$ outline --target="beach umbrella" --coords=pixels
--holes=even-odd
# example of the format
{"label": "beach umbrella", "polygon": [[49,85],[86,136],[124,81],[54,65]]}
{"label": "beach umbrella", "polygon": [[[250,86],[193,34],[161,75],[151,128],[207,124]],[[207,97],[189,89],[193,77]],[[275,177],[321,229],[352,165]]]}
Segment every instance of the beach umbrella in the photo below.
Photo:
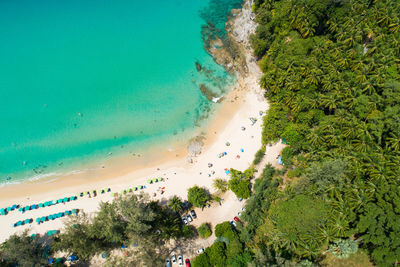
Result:
{"label": "beach umbrella", "polygon": [[6,210],[7,212],[11,211],[11,207],[7,207]]}
{"label": "beach umbrella", "polygon": [[64,200],[64,202],[69,202],[69,198],[67,197],[65,197]]}
{"label": "beach umbrella", "polygon": [[62,203],[63,201],[63,199],[59,199],[58,202],[58,203]]}
{"label": "beach umbrella", "polygon": [[22,212],[24,208],[22,207],[21,206],[18,210],[21,212]]}
{"label": "beach umbrella", "polygon": [[72,212],[74,214],[78,213],[78,210],[77,209],[73,209]]}
{"label": "beach umbrella", "polygon": [[13,210],[17,208],[17,205],[14,204],[11,208]]}
{"label": "beach umbrella", "polygon": [[154,181],[153,182],[157,183],[158,181],[158,179],[156,178],[152,180]]}
{"label": "beach umbrella", "polygon": [[2,207],[0,210],[1,213],[4,213],[5,211],[4,207],[3,209]]}
{"label": "beach umbrella", "polygon": [[111,188],[109,188],[108,187],[107,192],[111,192]]}
{"label": "beach umbrella", "polygon": [[150,180],[149,178],[148,183],[151,184],[152,182],[151,178]]}
{"label": "beach umbrella", "polygon": [[41,218],[36,218],[36,222],[39,223],[41,220]]}
{"label": "beach umbrella", "polygon": [[47,217],[46,219],[46,216],[42,216],[44,217],[41,217],[41,219],[43,222],[46,221]]}
{"label": "beach umbrella", "polygon": [[104,194],[105,192],[105,190],[103,188],[101,191],[101,194]]}
{"label": "beach umbrella", "polygon": [[31,222],[31,219],[27,219],[23,222],[26,224]]}
{"label": "beach umbrella", "polygon": [[22,221],[18,221],[16,224],[16,226],[20,226],[24,223]]}
{"label": "beach umbrella", "polygon": [[26,205],[24,209],[25,211],[30,210],[30,206],[28,205],[27,207]]}
{"label": "beach umbrella", "polygon": [[53,215],[49,215],[48,218],[49,220],[53,220]]}
{"label": "beach umbrella", "polygon": [[43,203],[39,203],[39,205],[38,205],[40,208],[45,206],[44,205]]}

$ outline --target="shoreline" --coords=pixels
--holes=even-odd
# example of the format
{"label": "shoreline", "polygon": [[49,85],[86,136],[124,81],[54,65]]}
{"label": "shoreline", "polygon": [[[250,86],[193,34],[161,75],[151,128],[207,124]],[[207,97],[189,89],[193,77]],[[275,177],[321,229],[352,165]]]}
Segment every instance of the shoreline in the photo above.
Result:
{"label": "shoreline", "polygon": [[[243,42],[237,41],[246,51],[245,56],[249,71],[238,74],[237,85],[224,98],[220,107],[217,107],[215,116],[207,123],[204,143],[201,154],[193,158],[193,164],[187,161],[187,148],[182,145],[179,149],[171,151],[148,151],[152,153],[164,154],[159,158],[147,163],[144,156],[139,166],[132,166],[132,162],[117,159],[114,165],[91,170],[83,174],[79,173],[56,179],[47,178],[25,183],[7,186],[0,188],[0,207],[6,207],[17,203],[22,206],[36,204],[40,202],[76,195],[83,191],[97,190],[97,197],[80,197],[75,201],[26,212],[22,214],[18,211],[11,211],[8,215],[0,217],[0,224],[4,229],[0,235],[0,242],[4,241],[9,235],[28,229],[33,233],[44,233],[49,230],[62,228],[63,219],[46,222],[40,225],[35,224],[35,218],[70,209],[81,209],[88,213],[96,212],[101,201],[109,201],[113,199],[110,193],[99,194],[99,190],[110,187],[113,193],[139,185],[147,185],[144,191],[154,198],[163,202],[173,195],[186,199],[187,189],[195,184],[206,187],[212,191],[212,180],[216,178],[230,178],[225,172],[226,169],[233,168],[243,171],[251,165],[255,153],[261,148],[262,116],[259,111],[266,112],[268,105],[258,84],[260,71],[251,54]],[[243,31],[252,24],[235,23],[241,17],[246,16],[246,12],[242,11],[232,19],[234,30]],[[16,221],[33,217],[34,223],[15,228],[11,226]],[[156,184],[148,185],[146,180],[161,177],[165,180]],[[275,152],[282,148],[279,143],[270,150]],[[242,10],[251,6],[247,0],[243,6]],[[221,152],[227,152],[226,157],[217,157]],[[253,126],[250,117],[258,118]],[[209,163],[214,164],[210,169]],[[246,33],[251,32],[247,29]],[[242,127],[246,128],[243,132]]]}
{"label": "shoreline", "polygon": [[[121,176],[133,173],[147,173],[152,170],[156,170],[161,166],[169,166],[176,165],[179,161],[179,165],[188,164],[186,159],[189,155],[188,148],[188,139],[168,143],[168,147],[164,147],[160,144],[153,145],[150,149],[141,154],[140,158],[129,155],[120,155],[99,164],[89,164],[80,170],[71,171],[64,174],[58,174],[33,180],[27,180],[20,183],[7,185],[0,187],[0,207],[6,206],[22,198],[30,199],[32,197],[53,191],[55,189],[47,187],[71,187],[80,186],[85,188],[99,182],[112,181]],[[240,105],[240,101],[243,97],[244,92],[238,83],[228,94],[224,96],[224,99],[215,110],[212,118],[209,118],[209,122],[205,124],[205,129],[197,134],[204,137],[200,155],[210,147],[223,129],[235,115],[235,111]],[[196,162],[196,156],[191,158]]]}

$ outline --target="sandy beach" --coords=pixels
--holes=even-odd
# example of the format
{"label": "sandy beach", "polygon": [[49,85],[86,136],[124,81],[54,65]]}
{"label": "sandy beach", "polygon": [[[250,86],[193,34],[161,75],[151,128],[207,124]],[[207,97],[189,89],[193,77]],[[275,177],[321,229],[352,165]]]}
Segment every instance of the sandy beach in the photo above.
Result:
{"label": "sandy beach", "polygon": [[[149,161],[147,156],[135,161],[126,157],[118,159],[104,167],[100,166],[84,173],[75,173],[56,179],[46,179],[0,188],[0,206],[5,208],[14,204],[22,207],[52,200],[54,201],[65,197],[78,196],[77,200],[28,211],[22,214],[19,210],[10,211],[8,215],[0,217],[0,225],[2,229],[0,236],[0,242],[4,241],[9,235],[29,229],[31,233],[38,233],[42,234],[50,230],[62,230],[62,225],[65,218],[60,218],[40,224],[36,224],[36,218],[68,210],[77,209],[92,213],[96,211],[101,201],[109,201],[113,199],[112,193],[119,193],[123,190],[142,185],[146,187],[142,191],[148,193],[155,199],[166,201],[169,197],[176,195],[186,200],[188,188],[194,185],[204,186],[213,192],[212,183],[213,179],[218,178],[230,179],[226,171],[233,168],[243,171],[250,166],[256,152],[261,147],[262,117],[268,107],[258,83],[260,73],[255,62],[248,52],[246,60],[250,72],[243,77],[239,77],[236,87],[226,96],[218,108],[216,116],[211,120],[204,134],[205,139],[201,154],[192,158],[192,164],[187,161],[188,154],[187,147],[182,145],[172,150],[167,147],[153,151],[148,151],[149,154],[159,155],[156,159]],[[264,161],[274,163],[283,146],[279,143],[273,146],[269,146]],[[79,197],[79,192],[97,190],[97,197],[90,196]],[[33,218],[33,223],[15,227],[11,226],[18,221]],[[148,184],[147,179],[163,178],[162,182]],[[111,188],[111,193],[99,193],[103,188]],[[237,22],[245,26],[238,15]],[[234,34],[240,39],[245,39],[242,35]],[[256,122],[249,119],[256,118]]]}

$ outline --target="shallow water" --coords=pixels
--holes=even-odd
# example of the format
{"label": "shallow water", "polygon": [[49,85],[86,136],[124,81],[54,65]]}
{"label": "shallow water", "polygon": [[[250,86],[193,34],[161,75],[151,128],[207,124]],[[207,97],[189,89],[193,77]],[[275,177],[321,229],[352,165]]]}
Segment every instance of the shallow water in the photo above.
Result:
{"label": "shallow water", "polygon": [[[234,84],[234,77],[216,64],[204,50],[202,27],[208,21],[215,24],[222,35],[224,21],[231,8],[238,8],[241,1],[235,0],[208,1],[196,0],[185,1],[181,0],[132,1],[86,0],[52,1],[5,0],[0,2],[0,86],[0,184],[5,182],[8,175],[12,182],[56,172],[78,169],[85,163],[108,157],[110,152],[114,155],[145,148],[156,142],[173,136],[187,133],[196,128],[200,119],[206,116],[214,106],[199,90],[200,85],[204,85],[218,96],[223,94]],[[197,71],[195,62],[200,62],[203,71]]]}

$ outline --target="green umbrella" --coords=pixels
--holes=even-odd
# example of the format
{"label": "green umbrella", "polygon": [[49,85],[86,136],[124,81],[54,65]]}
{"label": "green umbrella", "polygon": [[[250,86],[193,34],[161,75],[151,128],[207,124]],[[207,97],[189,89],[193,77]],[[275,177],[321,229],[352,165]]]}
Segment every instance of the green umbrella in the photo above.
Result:
{"label": "green umbrella", "polygon": [[153,182],[157,183],[158,181],[158,179],[156,178],[152,180],[154,181]]}
{"label": "green umbrella", "polygon": [[113,197],[117,196],[117,193],[111,193],[112,198]]}
{"label": "green umbrella", "polygon": [[152,182],[151,178],[150,180],[149,178],[148,183],[151,184]]}

